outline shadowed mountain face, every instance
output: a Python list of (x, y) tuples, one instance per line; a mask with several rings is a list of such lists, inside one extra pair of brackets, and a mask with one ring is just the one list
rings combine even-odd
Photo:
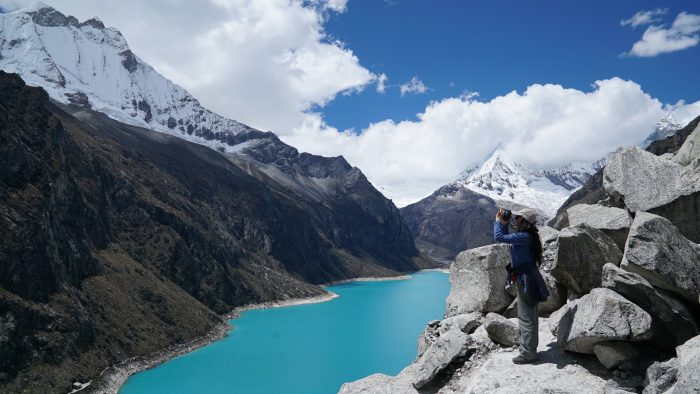
[(497, 209), (496, 203), (490, 198), (472, 191), (461, 185), (450, 184), (442, 187), (436, 191), (429, 197), (401, 209), (402, 214), (416, 239), (416, 244), (422, 252), (436, 259), (448, 261), (453, 259), (460, 251), (493, 243), (492, 234), (492, 225)]
[(143, 355), (206, 333), (221, 320), (216, 314), (226, 312), (238, 305), (324, 294), (318, 284), (334, 280), (373, 275), (391, 275), (432, 265), (418, 256), (408, 229), (394, 206), (373, 189), (361, 173), (341, 159), (315, 158), (289, 151), (287, 168), (265, 163), (240, 154), (228, 158), (213, 150), (164, 134), (125, 125), (82, 107), (60, 108), (51, 103), (43, 90), (26, 86), (18, 76), (0, 72), (0, 232), (0, 387), (0, 391), (66, 392), (71, 382), (93, 379), (106, 365), (137, 355)]
[[(318, 284), (361, 276), (389, 276), (422, 268), (432, 267), (434, 263), (419, 255), (408, 228), (396, 207), (372, 186), (359, 169), (350, 166), (342, 157), (328, 158), (302, 153), (282, 142), (272, 133), (254, 141), (255, 149), (245, 149), (243, 154), (219, 153), (169, 136), (117, 122), (100, 113), (77, 107), (63, 108), (82, 122), (102, 131), (117, 135), (125, 133), (142, 135), (177, 146), (186, 146), (209, 163), (225, 167), (225, 172), (215, 174), (203, 173), (185, 163), (178, 175), (184, 179), (187, 190), (198, 190), (197, 200), (206, 199), (224, 185), (234, 184), (237, 190), (245, 191), (254, 203), (245, 202), (248, 211), (240, 211), (240, 206), (223, 207), (234, 211), (227, 213), (248, 223), (223, 230), (256, 240), (252, 246), (255, 251), (261, 250), (276, 259), (283, 269), (296, 278), (309, 283)], [(178, 152), (161, 152), (161, 146), (155, 146), (156, 154), (147, 153), (153, 159), (167, 153), (167, 165), (182, 161)], [(235, 200), (228, 200), (232, 195), (227, 191), (220, 199), (230, 204)], [(260, 228), (252, 227), (252, 218), (259, 220)], [(141, 142), (137, 140), (133, 148), (142, 149)], [(200, 183), (206, 183), (208, 187), (199, 190)], [(243, 185), (238, 185), (237, 177), (243, 179)]]

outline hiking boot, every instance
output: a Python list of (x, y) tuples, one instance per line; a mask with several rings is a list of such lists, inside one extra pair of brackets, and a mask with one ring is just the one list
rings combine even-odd
[(521, 355), (519, 355), (511, 360), (515, 364), (528, 364), (532, 363), (537, 360), (535, 359), (528, 359)]

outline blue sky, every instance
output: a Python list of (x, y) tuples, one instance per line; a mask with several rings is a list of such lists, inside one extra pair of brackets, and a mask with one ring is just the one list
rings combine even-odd
[[(424, 110), (429, 101), (460, 95), (464, 91), (479, 92), (481, 100), (487, 100), (514, 90), (521, 92), (529, 85), (551, 83), (588, 91), (594, 81), (616, 76), (637, 82), (647, 92), (665, 102), (673, 103), (680, 99), (690, 102), (700, 99), (700, 46), (651, 58), (621, 57), (641, 36), (646, 26), (621, 26), (621, 21), (644, 9), (669, 9), (660, 21), (670, 24), (679, 12), (700, 13), (700, 1), (474, 1), (439, 0), (433, 1), (397, 0), (392, 2), (374, 1), (349, 1), (346, 13), (332, 15), (325, 27), (329, 35), (342, 41), (357, 55), (363, 65), (376, 73), (385, 73), (391, 86), (382, 96), (370, 87), (357, 95), (340, 96), (321, 110), (328, 123), (340, 129), (354, 128), (359, 131), (370, 123), (390, 118), (396, 120), (411, 119)], [(401, 96), (397, 85), (410, 80), (415, 75), (429, 88), (426, 94)]]

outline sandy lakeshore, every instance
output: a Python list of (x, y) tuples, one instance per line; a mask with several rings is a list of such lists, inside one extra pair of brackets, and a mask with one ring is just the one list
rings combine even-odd
[(323, 287), (331, 286), (345, 283), (358, 282), (369, 282), (382, 281), (405, 280), (413, 278), (411, 275), (399, 275), (401, 276), (385, 277), (364, 277), (351, 279), (347, 279), (335, 281), (330, 282), (323, 285)]

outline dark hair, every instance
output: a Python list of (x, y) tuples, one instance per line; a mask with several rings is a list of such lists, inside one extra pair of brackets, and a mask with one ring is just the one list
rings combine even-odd
[(523, 218), (522, 222), (516, 229), (516, 231), (522, 231), (526, 232), (531, 235), (532, 241), (532, 249), (535, 260), (536, 266), (539, 267), (541, 266), (543, 259), (542, 255), (543, 253), (541, 239), (537, 227)]
[(542, 254), (543, 254), (542, 245), (538, 230), (536, 226), (530, 223), (524, 230), (531, 235), (533, 243), (532, 245), (533, 253), (537, 267), (540, 267), (543, 259)]

